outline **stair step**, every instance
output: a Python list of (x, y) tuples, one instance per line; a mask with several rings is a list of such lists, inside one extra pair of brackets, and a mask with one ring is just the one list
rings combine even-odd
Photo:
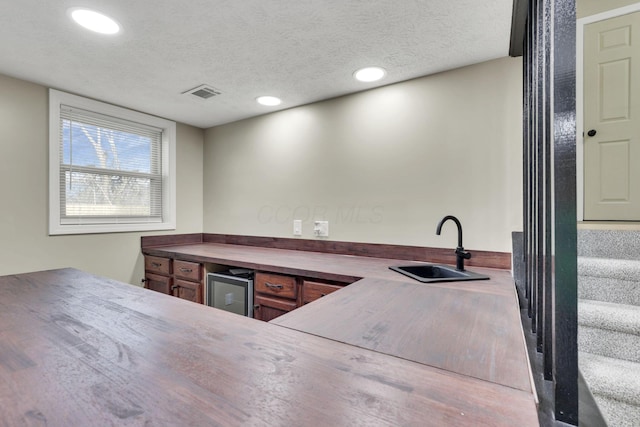
[(579, 366), (583, 376), (609, 427), (640, 426), (640, 260), (640, 230), (584, 230), (578, 230), (578, 332)]
[(634, 281), (640, 281), (640, 261), (635, 259), (634, 260), (591, 257), (578, 257), (578, 276), (584, 276), (606, 278)]
[(633, 405), (603, 396), (594, 396), (594, 399), (607, 423), (607, 427), (638, 427), (640, 424), (640, 406)]
[(636, 230), (589, 230), (583, 229), (578, 231), (578, 256), (622, 259), (635, 260), (640, 259), (640, 231)]
[(635, 362), (640, 362), (640, 306), (634, 306), (587, 300), (579, 300), (578, 305), (578, 347), (580, 351)]
[(579, 303), (579, 325), (614, 331), (624, 332), (629, 334), (640, 335), (640, 307), (635, 306), (588, 300), (581, 300)]
[(579, 276), (578, 281), (578, 296), (580, 299), (593, 300), (619, 304), (640, 306), (640, 281), (622, 280), (588, 276)]
[(640, 364), (592, 354), (580, 351), (579, 356), (579, 366), (583, 376), (589, 388), (610, 426), (640, 426)]
[(614, 303), (640, 306), (640, 260), (622, 260), (586, 257), (578, 257), (578, 294), (581, 299), (595, 300)]

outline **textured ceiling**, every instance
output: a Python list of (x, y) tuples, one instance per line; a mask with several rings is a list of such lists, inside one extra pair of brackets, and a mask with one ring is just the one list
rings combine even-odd
[[(204, 128), (430, 74), (508, 55), (512, 0), (195, 0), (0, 0), (0, 73)], [(125, 29), (118, 36), (103, 36), (86, 31), (68, 19), (67, 8), (79, 6), (93, 8), (114, 17)], [(387, 78), (376, 83), (359, 83), (351, 77), (354, 70), (371, 64), (387, 68)], [(207, 101), (180, 94), (205, 82), (223, 93)], [(284, 103), (277, 107), (266, 107), (256, 104), (255, 97), (267, 94), (281, 97)]]

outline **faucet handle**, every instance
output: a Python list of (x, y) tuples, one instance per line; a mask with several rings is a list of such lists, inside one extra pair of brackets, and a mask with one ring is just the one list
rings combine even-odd
[(463, 247), (457, 247), (455, 251), (456, 254), (464, 258), (465, 259), (469, 259), (473, 256), (472, 255), (470, 252), (465, 251)]

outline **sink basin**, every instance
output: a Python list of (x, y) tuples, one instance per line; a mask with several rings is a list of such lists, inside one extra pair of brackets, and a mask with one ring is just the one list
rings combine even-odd
[(415, 264), (404, 266), (391, 266), (390, 269), (398, 272), (421, 282), (433, 282), (456, 281), (481, 280), (489, 279), (488, 276), (479, 274), (468, 270), (458, 271), (452, 266), (437, 264)]

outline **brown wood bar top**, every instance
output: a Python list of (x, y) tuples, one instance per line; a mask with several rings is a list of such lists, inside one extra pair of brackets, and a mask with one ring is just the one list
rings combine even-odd
[[(415, 261), (404, 261), (400, 260), (315, 252), (213, 243), (200, 243), (183, 245), (167, 246), (143, 249), (144, 254), (148, 255), (241, 267), (271, 272), (349, 283), (365, 278), (373, 278), (405, 282), (413, 280), (389, 269), (388, 266), (413, 264)], [(506, 270), (471, 267), (472, 270), (500, 280), (484, 281), (482, 287), (473, 282), (435, 283), (430, 286), (447, 287), (453, 286), (457, 288), (512, 296), (514, 287), (512, 278)]]
[(538, 419), (533, 394), (520, 390), (272, 324), (262, 322), (71, 269), (65, 269), (0, 277), (0, 425), (97, 426), (113, 425), (144, 426), (538, 426)]
[[(514, 287), (511, 295), (499, 295), (462, 289), (434, 287), (418, 283), (406, 283), (375, 279), (365, 279), (271, 321), (276, 324), (323, 337), (369, 349), (526, 391), (532, 392), (528, 359), (522, 333)], [(482, 287), (486, 282), (477, 281), (476, 286)]]

